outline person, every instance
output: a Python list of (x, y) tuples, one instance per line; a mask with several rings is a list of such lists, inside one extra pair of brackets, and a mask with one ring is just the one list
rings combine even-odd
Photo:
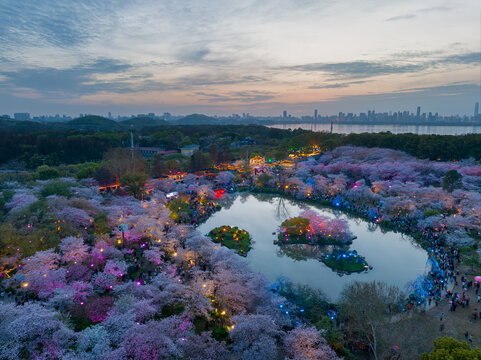
[(443, 311), (440, 315), (440, 321), (443, 321), (444, 315)]
[(473, 342), (473, 336), (471, 335), (469, 335), (469, 339), (468, 340), (470, 345), (472, 346)]
[(469, 334), (467, 330), (464, 335), (465, 336), (465, 340), (468, 341), (468, 338)]

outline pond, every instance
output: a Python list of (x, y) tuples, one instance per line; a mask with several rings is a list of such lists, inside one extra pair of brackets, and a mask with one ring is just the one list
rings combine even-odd
[[(426, 272), (428, 255), (411, 237), (391, 231), (383, 232), (379, 226), (329, 208), (315, 206), (273, 195), (242, 193), (221, 200), (222, 209), (197, 228), (202, 234), (206, 234), (214, 228), (223, 225), (237, 226), (249, 232), (253, 240), (252, 247), (246, 258), (252, 269), (261, 272), (273, 281), (282, 276), (298, 283), (322, 290), (331, 301), (335, 301), (345, 284), (354, 280), (365, 281), (380, 280), (399, 287), (402, 291), (406, 283)], [(348, 248), (356, 251), (374, 268), (367, 272), (346, 274), (341, 276), (317, 259), (312, 258), (302, 259), (290, 257), (283, 253), (278, 246), (274, 244), (280, 224), (287, 218), (297, 216), (306, 209), (312, 210), (319, 214), (327, 217), (344, 219), (348, 222), (350, 231), (357, 237)]]

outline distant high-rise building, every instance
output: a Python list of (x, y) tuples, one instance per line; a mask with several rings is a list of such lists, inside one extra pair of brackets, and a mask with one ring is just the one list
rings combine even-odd
[(343, 120), (343, 114), (344, 116), (343, 112), (339, 112), (338, 116), (338, 120), (341, 121)]
[(479, 114), (479, 102), (476, 102), (475, 104), (474, 113), (474, 117), (477, 118)]
[(24, 121), (30, 120), (30, 114), (28, 113), (14, 113), (14, 118), (15, 120)]
[(418, 105), (416, 115), (417, 119), (421, 118), (420, 117), (421, 111), (421, 107), (419, 106)]
[(111, 112), (108, 112), (108, 119), (112, 119), (112, 117)]
[(316, 120), (318, 117), (318, 111), (316, 108), (314, 111), (314, 119)]
[(283, 112), (283, 118), (287, 118), (287, 112), (285, 109)]

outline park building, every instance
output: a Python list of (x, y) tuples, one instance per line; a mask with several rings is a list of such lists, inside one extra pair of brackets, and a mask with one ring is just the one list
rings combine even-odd
[(185, 156), (190, 157), (197, 151), (199, 150), (199, 145), (192, 144), (183, 147), (179, 150), (181, 150), (181, 154)]
[(249, 160), (249, 165), (254, 168), (257, 167), (261, 167), (265, 165), (265, 158), (260, 156), (255, 156)]

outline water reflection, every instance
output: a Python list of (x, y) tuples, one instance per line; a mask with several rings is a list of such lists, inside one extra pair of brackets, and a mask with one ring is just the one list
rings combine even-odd
[[(253, 240), (253, 247), (246, 258), (252, 269), (263, 273), (273, 281), (281, 275), (301, 284), (306, 284), (323, 291), (331, 300), (335, 300), (346, 283), (355, 280), (367, 281), (380, 280), (399, 286), (402, 290), (407, 282), (424, 273), (428, 256), (426, 252), (409, 237), (392, 231), (383, 232), (376, 224), (366, 222), (359, 218), (327, 208), (315, 207), (304, 203), (266, 194), (258, 195), (243, 193), (228, 201), (231, 207), (222, 209), (198, 227), (204, 235), (215, 227), (223, 225), (239, 226), (249, 232)], [(341, 277), (316, 258), (316, 251), (325, 251), (321, 249), (301, 248), (283, 249), (273, 243), (277, 236), (275, 232), (286, 218), (297, 216), (307, 208), (327, 217), (344, 219), (348, 222), (351, 232), (357, 237), (349, 247), (349, 250), (357, 250), (374, 269), (366, 273), (354, 273)]]
[[(419, 134), (456, 135), (481, 133), (481, 125), (472, 125), (466, 124), (457, 126), (449, 125), (411, 125), (389, 124), (351, 124), (335, 123), (333, 126), (333, 132), (343, 134), (368, 132), (369, 133), (386, 132), (388, 131), (394, 134), (409, 133)], [(330, 132), (330, 124), (315, 124), (306, 123), (302, 124), (282, 124), (268, 125), (268, 127), (283, 129), (290, 129), (294, 130), (299, 128), (316, 132)]]

